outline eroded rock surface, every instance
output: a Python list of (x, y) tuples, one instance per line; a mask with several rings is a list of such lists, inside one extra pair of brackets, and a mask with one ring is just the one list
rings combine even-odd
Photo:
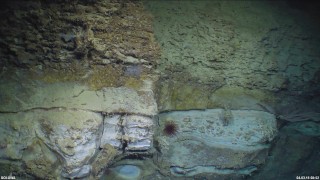
[(152, 147), (153, 125), (153, 118), (144, 116), (134, 115), (114, 115), (112, 116), (107, 116), (105, 119), (104, 130), (104, 134), (101, 139), (101, 146), (104, 146), (105, 144), (109, 144), (113, 146), (118, 149), (122, 149), (132, 151), (144, 151), (149, 149)]
[(174, 110), (214, 108), (210, 97), (214, 95), (216, 90), (222, 87), (234, 87), (234, 89), (243, 88), (247, 90), (242, 95), (252, 94), (258, 92), (266, 95), (271, 99), (279, 96), (276, 92), (288, 90), (284, 93), (298, 95), (318, 95), (320, 66), (319, 51), (320, 40), (318, 26), (305, 12), (297, 11), (284, 3), (273, 3), (266, 1), (241, 1), (202, 1), (190, 3), (182, 3), (178, 1), (167, 2), (158, 1), (145, 3), (154, 16), (154, 31), (157, 39), (161, 45), (161, 58), (158, 67), (162, 74), (158, 89), (160, 95), (158, 103), (159, 111)]
[(152, 63), (156, 60), (158, 48), (154, 40), (152, 26), (152, 16), (143, 9), (142, 3), (138, 2), (109, 2), (100, 1), (78, 1), (71, 4), (63, 1), (55, 2), (49, 1), (33, 2), (20, 2), (16, 1), (3, 3), (5, 8), (1, 12), (1, 17), (7, 17), (0, 20), (1, 26), (0, 30), (1, 34), (3, 47), (0, 52), (2, 66), (14, 66), (33, 68), (39, 71), (49, 68), (57, 70), (69, 70), (76, 74), (78, 72), (73, 70), (91, 65), (108, 64), (120, 61), (126, 64), (133, 64)]
[[(304, 106), (295, 96), (314, 101), (311, 105), (317, 104), (319, 92), (319, 35), (310, 20), (301, 21), (302, 13), (287, 7), (282, 3), (264, 2), (203, 1), (186, 3), (175, 1), (166, 2), (114, 1), (50, 1), (8, 1), (1, 6), (0, 51), (0, 164), (1, 175), (13, 174), (26, 179), (31, 177), (43, 179), (72, 178), (96, 179), (113, 163), (111, 177), (131, 177), (149, 179), (181, 178), (236, 179), (251, 174), (264, 164), (270, 144), (276, 133), (275, 116), (290, 121), (311, 120), (315, 122), (289, 126), (295, 130), (286, 133), (294, 135), (300, 133), (308, 136), (287, 136), (282, 133), (274, 151), (275, 157), (281, 157), (281, 146), (294, 147), (286, 151), (298, 154), (298, 159), (289, 155), (277, 164), (280, 168), (291, 162), (299, 169), (298, 161), (317, 156), (318, 139), (319, 133), (318, 116), (312, 119), (290, 112), (281, 116), (273, 109), (281, 103), (285, 104), (284, 109), (293, 104)], [(162, 131), (167, 121), (175, 123), (179, 130), (172, 136), (165, 136)], [(136, 167), (131, 175), (115, 167)], [(267, 164), (263, 175), (273, 171), (272, 165)], [(318, 163), (310, 163), (310, 158), (306, 164), (318, 168)], [(288, 168), (282, 177), (286, 177), (292, 169)], [(299, 145), (304, 147), (299, 151), (293, 152)], [(160, 113), (158, 121), (154, 121), (159, 109)], [(310, 167), (308, 172), (319, 172)], [(154, 163), (151, 158), (143, 161), (147, 157), (154, 157)]]
[[(71, 83), (39, 84), (28, 88), (24, 88), (27, 84), (22, 83), (20, 86), (23, 92), (33, 94), (27, 97), (22, 96), (23, 100), (12, 101), (3, 106), (1, 111), (5, 112), (0, 116), (1, 128), (1, 158), (13, 160), (20, 160), (24, 162), (28, 168), (28, 172), (38, 177), (46, 177), (46, 171), (57, 172), (53, 177), (58, 176), (60, 171), (63, 176), (69, 178), (77, 178), (90, 176), (94, 167), (93, 175), (98, 175), (108, 165), (108, 161), (112, 161), (116, 156), (121, 154), (125, 151), (146, 151), (150, 149), (152, 145), (153, 125), (153, 116), (155, 115), (157, 107), (150, 88), (148, 91), (148, 95), (144, 96), (142, 91), (139, 95), (136, 91), (126, 88), (107, 88), (100, 91), (88, 91), (86, 87)], [(17, 99), (16, 91), (5, 91), (3, 98)], [(103, 160), (98, 161), (94, 158), (102, 156), (98, 154), (107, 154), (108, 156)], [(37, 156), (44, 156), (41, 163)], [(21, 108), (11, 109), (16, 105)], [(96, 162), (93, 168), (91, 162)], [(153, 102), (149, 101), (153, 98)]]
[[(227, 113), (222, 109), (180, 111), (164, 113), (160, 114), (159, 121), (160, 125), (158, 135), (155, 140), (159, 153), (157, 159), (164, 172), (170, 170), (171, 174), (175, 176), (194, 176), (200, 174), (233, 174), (237, 175), (242, 174), (249, 174), (256, 170), (258, 165), (264, 163), (267, 156), (267, 152), (270, 145), (269, 143), (275, 136), (277, 132), (275, 116), (266, 112), (250, 110), (231, 110)], [(178, 129), (175, 135), (169, 137), (162, 131), (166, 125), (166, 121), (174, 122)]]
[[(71, 178), (97, 178), (116, 157), (126, 156), (126, 152), (133, 153), (137, 151), (142, 154), (150, 149), (152, 145), (153, 125), (153, 116), (157, 114), (157, 106), (154, 96), (154, 84), (157, 79), (154, 69), (159, 53), (159, 49), (153, 35), (152, 22), (152, 17), (143, 7), (142, 2), (92, 1), (83, 1), (68, 3), (64, 1), (44, 1), (40, 2), (32, 1), (25, 2), (9, 1), (3, 4), (0, 23), (1, 41), (2, 47), (0, 51), (0, 100), (1, 104), (0, 129), (1, 134), (0, 143), (0, 166), (4, 167), (6, 175), (13, 173), (28, 174), (40, 179), (54, 179), (58, 177)], [(12, 161), (16, 161), (16, 169), (11, 168)]]
[(157, 111), (157, 106), (154, 100), (152, 86), (138, 91), (132, 88), (122, 87), (114, 88), (116, 87), (105, 88), (99, 91), (90, 90), (87, 86), (72, 82), (58, 83), (40, 83), (30, 80), (25, 80), (27, 81), (22, 83), (18, 81), (10, 82), (4, 81), (0, 86), (2, 90), (1, 101), (6, 102), (0, 107), (0, 111), (7, 112), (16, 112), (39, 108), (48, 109), (58, 107), (64, 108), (90, 110), (92, 111), (109, 113), (124, 112), (131, 114), (154, 115)]

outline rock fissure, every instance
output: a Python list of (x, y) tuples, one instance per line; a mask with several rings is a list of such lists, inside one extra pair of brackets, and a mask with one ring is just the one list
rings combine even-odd
[(231, 168), (233, 169), (227, 168), (217, 168), (216, 166), (212, 165), (201, 165), (203, 166), (186, 167), (172, 166), (171, 165), (170, 170), (174, 175), (179, 176), (193, 176), (197, 174), (212, 172), (216, 173), (217, 174), (233, 174), (250, 175), (253, 171), (257, 170), (257, 167), (255, 166), (249, 166), (237, 169)]

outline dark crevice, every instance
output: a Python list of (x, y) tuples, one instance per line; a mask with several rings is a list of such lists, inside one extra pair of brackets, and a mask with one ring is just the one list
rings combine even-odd
[(95, 110), (88, 109), (76, 108), (71, 108), (60, 106), (62, 107), (36, 107), (28, 109), (26, 109), (18, 111), (6, 111), (0, 110), (0, 114), (3, 113), (13, 114), (15, 113), (26, 112), (38, 110), (50, 111), (51, 110), (63, 110), (68, 111), (66, 110), (73, 111), (87, 111), (95, 113), (97, 113), (105, 115), (105, 114), (112, 115), (122, 115), (120, 116), (127, 115), (135, 115), (139, 116), (148, 117), (152, 118), (152, 115), (141, 114), (139, 113), (121, 112), (107, 112)]
[(125, 153), (126, 149), (128, 145), (128, 142), (126, 140), (122, 140), (122, 146), (121, 150), (122, 148), (122, 153)]
[(86, 90), (82, 90), (76, 95), (72, 96), (73, 98), (78, 97)]
[(122, 136), (121, 142), (122, 144), (121, 149), (123, 154), (125, 153), (126, 149), (128, 146), (128, 141), (123, 138), (125, 134), (123, 122), (124, 121), (123, 118), (124, 115), (121, 115), (119, 122), (119, 124), (118, 124), (120, 128), (120, 130), (119, 130)]
[(150, 154), (142, 153), (138, 154), (140, 153), (131, 153), (133, 154), (129, 154), (125, 156), (122, 158), (120, 159), (123, 160), (128, 160), (126, 159), (131, 160), (145, 160), (147, 158), (153, 158), (153, 154), (149, 153)]

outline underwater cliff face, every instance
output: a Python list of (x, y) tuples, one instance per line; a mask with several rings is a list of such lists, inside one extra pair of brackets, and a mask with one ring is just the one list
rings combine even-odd
[[(299, 175), (320, 175), (317, 161), (311, 162), (309, 158), (315, 158), (319, 147), (320, 121), (319, 77), (320, 71), (320, 41), (317, 5), (301, 4), (297, 2), (257, 1), (123, 1), (62, 1), (7, 1), (1, 9), (0, 32), (0, 103), (0, 175), (12, 175), (23, 178), (71, 179), (75, 178), (108, 179), (171, 179), (190, 178), (215, 179), (227, 178), (240, 179), (246, 178), (259, 179), (266, 177), (294, 178)], [(291, 162), (295, 167), (284, 167)], [(282, 169), (276, 175), (274, 169)], [(305, 168), (300, 161), (306, 161)]]
[[(233, 1), (209, 1), (185, 3), (178, 1), (167, 3), (158, 1), (148, 3), (148, 7), (154, 16), (155, 35), (161, 46), (161, 59), (159, 63), (159, 68), (163, 74), (163, 79), (159, 85), (159, 94), (165, 96), (159, 100), (159, 110), (203, 108), (212, 108), (223, 102), (215, 102), (215, 92), (219, 91), (227, 96), (231, 93), (248, 94), (259, 100), (271, 102), (276, 98), (275, 94), (281, 92), (304, 95), (318, 95), (319, 58), (319, 36), (315, 20), (298, 10), (289, 8), (280, 2), (248, 1), (241, 2)], [(194, 98), (187, 95), (191, 93), (195, 94)], [(206, 103), (199, 104), (199, 99)], [(188, 88), (188, 93), (183, 91)], [(200, 86), (204, 88), (196, 88)]]
[(25, 174), (29, 178), (53, 179), (60, 178), (83, 178), (87, 177), (96, 178), (102, 175), (104, 171), (116, 158), (121, 159), (133, 154), (137, 156), (148, 154), (152, 145), (153, 125), (153, 118), (157, 113), (157, 106), (154, 96), (154, 83), (157, 78), (154, 69), (159, 52), (158, 46), (154, 39), (152, 25), (152, 16), (144, 10), (141, 2), (123, 2), (87, 1), (76, 2), (58, 1), (13, 1), (7, 3), (1, 12), (1, 26), (1, 41), (2, 47), (0, 52), (1, 60), (1, 114), (0, 118), (1, 130), (1, 175), (7, 175), (12, 174), (19, 177)]

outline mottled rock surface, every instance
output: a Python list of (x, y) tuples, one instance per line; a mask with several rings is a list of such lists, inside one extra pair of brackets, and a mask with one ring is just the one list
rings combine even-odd
[(145, 116), (137, 115), (115, 115), (111, 116), (105, 116), (105, 123), (103, 129), (104, 129), (104, 133), (101, 139), (101, 146), (108, 144), (112, 145), (116, 148), (131, 151), (142, 151), (150, 149), (152, 147), (153, 129), (153, 119), (149, 117)]
[[(17, 75), (10, 77), (11, 82), (6, 79), (1, 79), (1, 101), (6, 103), (1, 106), (0, 127), (2, 135), (0, 141), (2, 145), (0, 151), (0, 158), (22, 162), (26, 168), (26, 172), (36, 177), (52, 179), (61, 175), (67, 178), (95, 177), (100, 176), (113, 159), (118, 156), (125, 156), (125, 151), (144, 153), (152, 148), (153, 122), (153, 117), (157, 112), (157, 107), (152, 88), (152, 82), (148, 82), (138, 91), (125, 87), (107, 87), (97, 91), (92, 90), (88, 87), (75, 82), (47, 83), (31, 80), (27, 74), (24, 76)], [(49, 177), (47, 172), (52, 172)]]
[[(166, 2), (160, 1), (146, 3), (146, 7), (154, 14), (154, 29), (157, 40), (161, 46), (161, 57), (158, 68), (162, 73), (158, 89), (160, 95), (158, 103), (159, 110), (192, 109), (213, 108), (212, 106), (219, 106), (211, 101), (210, 97), (216, 95), (215, 91), (222, 87), (234, 88), (235, 93), (240, 87), (245, 90), (241, 95), (251, 95), (256, 92), (263, 94), (275, 102), (279, 96), (278, 92), (283, 92), (287, 95), (319, 95), (319, 88), (320, 56), (319, 52), (320, 40), (318, 23), (314, 21), (315, 17), (309, 14), (290, 7), (283, 2), (255, 1), (200, 1), (188, 3), (177, 1)], [(266, 103), (276, 105), (272, 102), (262, 99)]]
[[(174, 112), (162, 113), (159, 116), (159, 122), (160, 124), (159, 131), (155, 139), (156, 147), (159, 151), (157, 160), (162, 170), (165, 172), (169, 170), (173, 176), (193, 176), (201, 174), (219, 174), (228, 175), (232, 174), (237, 175), (243, 174), (245, 175), (250, 174), (257, 169), (258, 166), (265, 162), (270, 140), (271, 142), (277, 133), (275, 115), (260, 111), (248, 110), (233, 110), (212, 109), (208, 110), (178, 111)], [(177, 127), (176, 135), (170, 136), (161, 131), (166, 127), (166, 122), (173, 122)]]
[(20, 77), (16, 77), (16, 80), (10, 79), (12, 81), (2, 80), (0, 87), (2, 89), (0, 99), (4, 104), (0, 107), (0, 111), (7, 112), (16, 112), (39, 108), (48, 109), (58, 107), (64, 108), (89, 110), (108, 113), (125, 112), (131, 114), (153, 115), (157, 113), (157, 106), (153, 96), (153, 91), (149, 85), (150, 82), (146, 81), (144, 87), (138, 90), (126, 87), (115, 87), (105, 88), (98, 91), (91, 90), (88, 86), (82, 85), (78, 83), (71, 82), (44, 83)]
[[(115, 158), (125, 157), (129, 150), (131, 154), (138, 151), (142, 154), (150, 150), (152, 146), (153, 124), (153, 116), (157, 114), (157, 106), (154, 95), (154, 84), (157, 79), (154, 69), (159, 53), (159, 49), (153, 35), (152, 22), (152, 17), (143, 7), (142, 2), (100, 1), (80, 1), (76, 2), (52, 1), (9, 1), (4, 3), (0, 13), (2, 17), (0, 21), (1, 46), (0, 51), (0, 100), (1, 104), (0, 127), (1, 134), (0, 143), (0, 166), (5, 176), (12, 173), (18, 177), (24, 174), (43, 179), (70, 178), (98, 178)], [(120, 122), (112, 121), (120, 116)]]
[(152, 16), (144, 10), (142, 4), (138, 2), (127, 2), (115, 1), (111, 2), (99, 1), (80, 1), (69, 3), (62, 1), (37, 1), (27, 2), (13, 1), (4, 3), (5, 10), (1, 11), (1, 17), (7, 17), (0, 20), (1, 26), (0, 30), (2, 39), (2, 47), (0, 53), (2, 66), (8, 66), (15, 65), (21, 67), (38, 68), (49, 68), (59, 70), (74, 70), (75, 65), (76, 67), (114, 63), (118, 61), (125, 63), (153, 63), (157, 54), (157, 45), (154, 41), (152, 26)]
[[(314, 14), (301, 11), (304, 7), (290, 6), (292, 1), (279, 2), (269, 1), (197, 1), (185, 3), (178, 1), (105, 1), (101, 0), (87, 1), (47, 0), (31, 1), (6, 1), (0, 6), (0, 103), (0, 175), (12, 174), (23, 179), (48, 179), (71, 178), (96, 179), (105, 173), (109, 179), (119, 178), (127, 172), (117, 172), (117, 167), (135, 166), (140, 170), (136, 177), (143, 179), (186, 179), (240, 179), (254, 173), (253, 178), (261, 179), (271, 172), (273, 178), (287, 178), (291, 172), (317, 173), (318, 164), (309, 160), (318, 156), (319, 119), (320, 45), (319, 26), (312, 17), (319, 17), (319, 12)], [(278, 128), (284, 127), (270, 157), (266, 159), (271, 142), (277, 133), (275, 119), (286, 121), (278, 124)], [(178, 124), (178, 132), (173, 136), (164, 136), (162, 130), (168, 121)], [(274, 167), (282, 168), (280, 175)], [(291, 124), (287, 122), (313, 121)], [(154, 123), (159, 111), (159, 119)]]

